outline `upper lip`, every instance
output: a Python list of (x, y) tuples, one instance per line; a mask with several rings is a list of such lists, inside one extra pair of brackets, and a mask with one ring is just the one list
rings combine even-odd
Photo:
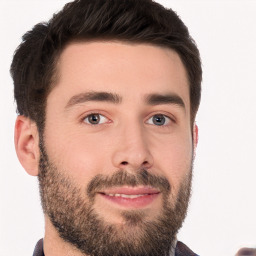
[(158, 189), (150, 187), (112, 187), (114, 188), (110, 188), (103, 190), (105, 191), (101, 191), (98, 193), (107, 194), (117, 194), (134, 195), (153, 194), (157, 194), (161, 192)]

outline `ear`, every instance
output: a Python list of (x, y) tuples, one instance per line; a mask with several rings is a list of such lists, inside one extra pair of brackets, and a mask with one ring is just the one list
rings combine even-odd
[(15, 125), (15, 147), (18, 158), (20, 162), (23, 167), (27, 172), (29, 174), (33, 176), (37, 176), (38, 174), (38, 167), (40, 155), (39, 146), (39, 136), (36, 124), (28, 118), (24, 116), (21, 115), (17, 117)]
[(194, 154), (194, 158), (196, 154), (196, 149), (198, 142), (199, 137), (198, 136), (198, 125), (197, 127), (196, 123), (194, 123), (193, 130), (193, 142)]

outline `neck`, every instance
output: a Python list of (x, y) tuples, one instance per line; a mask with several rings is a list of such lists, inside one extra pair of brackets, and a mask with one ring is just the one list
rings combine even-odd
[(169, 256), (175, 256), (175, 251), (177, 243), (177, 240), (175, 240), (172, 245), (172, 248), (170, 252)]
[(45, 216), (45, 229), (44, 246), (43, 244), (44, 252), (45, 256), (87, 256), (81, 252), (75, 247), (69, 243), (64, 241), (59, 235), (55, 228), (47, 216)]

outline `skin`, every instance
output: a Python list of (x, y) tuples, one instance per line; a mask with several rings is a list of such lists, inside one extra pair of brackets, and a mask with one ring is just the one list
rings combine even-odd
[[(97, 175), (102, 174), (108, 176), (121, 169), (125, 169), (129, 173), (136, 172), (143, 167), (154, 174), (165, 177), (169, 181), (172, 191), (170, 200), (174, 206), (181, 182), (189, 176), (190, 168), (198, 137), (196, 126), (191, 129), (189, 87), (185, 69), (177, 53), (169, 49), (143, 44), (132, 44), (108, 41), (110, 42), (89, 42), (72, 43), (65, 48), (61, 55), (57, 65), (59, 80), (47, 98), (46, 119), (44, 138), (45, 147), (52, 162), (81, 189), (85, 190), (88, 183)], [(40, 156), (38, 144), (39, 137), (36, 125), (26, 117), (20, 116), (16, 120), (15, 135), (15, 143), (17, 154), (21, 163), (29, 174), (37, 176)], [(83, 255), (72, 246), (64, 242), (58, 235), (47, 216), (45, 216), (45, 232), (44, 249), (47, 256), (50, 250), (52, 255)], [(120, 225), (124, 222), (121, 211), (131, 209), (131, 206), (121, 205), (106, 199), (100, 195), (96, 195), (94, 203), (94, 209), (107, 223)], [(115, 94), (120, 98), (119, 103), (94, 100), (79, 102), (70, 99), (75, 96), (89, 92), (105, 92)], [(149, 220), (157, 219), (159, 210), (163, 207), (161, 192), (154, 200), (145, 206), (138, 206)], [(151, 104), (145, 100), (150, 94), (171, 95), (182, 100), (183, 106), (175, 102)], [(100, 123), (96, 125), (91, 125), (87, 116), (93, 113), (100, 113)], [(155, 125), (152, 117), (157, 114), (165, 115), (165, 125)]]

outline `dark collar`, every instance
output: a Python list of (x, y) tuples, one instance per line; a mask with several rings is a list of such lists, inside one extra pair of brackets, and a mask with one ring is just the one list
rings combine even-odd
[(182, 242), (178, 241), (176, 247), (175, 252), (175, 256), (199, 256), (196, 254), (191, 250), (184, 244)]
[[(192, 251), (184, 244), (182, 242), (178, 241), (176, 247), (175, 252), (175, 256), (199, 256), (196, 254)], [(34, 251), (33, 256), (45, 256), (43, 250), (43, 239), (40, 239), (37, 243), (35, 248)]]
[(37, 243), (33, 253), (33, 256), (45, 256), (43, 250), (43, 239), (40, 239)]

